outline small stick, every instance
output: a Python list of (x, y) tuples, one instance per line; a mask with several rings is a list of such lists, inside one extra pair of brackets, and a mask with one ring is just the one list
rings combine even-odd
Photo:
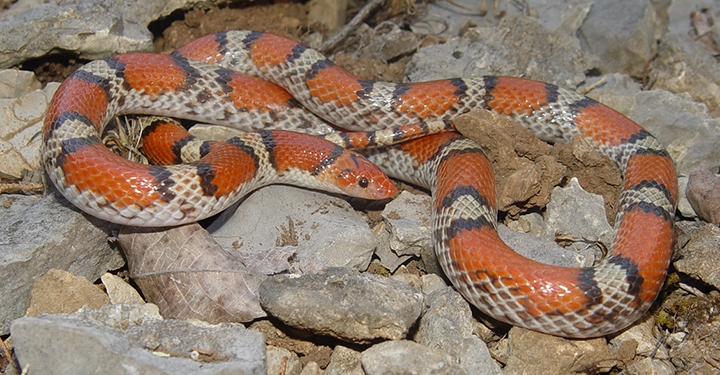
[(371, 12), (386, 0), (371, 0), (340, 30), (322, 44), (319, 48), (322, 53), (327, 53), (349, 35)]

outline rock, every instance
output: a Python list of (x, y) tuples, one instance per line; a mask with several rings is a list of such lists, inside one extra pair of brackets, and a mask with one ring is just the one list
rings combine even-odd
[(404, 338), (421, 313), (422, 297), (417, 290), (394, 280), (371, 274), (361, 274), (356, 271), (340, 268), (329, 268), (320, 273), (300, 276), (294, 275), (278, 275), (270, 277), (260, 284), (260, 303), (267, 312), (289, 326), (309, 330), (318, 334), (328, 335), (351, 342), (364, 343), (380, 338), (389, 339), (399, 339)]
[(48, 104), (59, 83), (50, 83), (44, 89), (34, 88), (39, 86), (32, 73), (15, 70), (2, 70), (0, 74), (0, 125), (0, 177), (11, 179), (20, 179), (23, 175), (23, 171), (34, 171), (40, 169), (41, 163), (39, 151), (43, 137), (36, 136), (41, 132), (43, 118)]
[(366, 375), (362, 368), (361, 357), (361, 353), (349, 348), (339, 345), (335, 347), (329, 363), (325, 370), (327, 375)]
[[(635, 324), (612, 339), (610, 343), (618, 359), (628, 363), (627, 372), (634, 374), (674, 374), (674, 367), (669, 361), (668, 351), (666, 345), (657, 345), (659, 339), (657, 330), (655, 328), (655, 319), (649, 315), (641, 322)], [(622, 353), (627, 348), (635, 348), (632, 352), (632, 356)]]
[(639, 77), (643, 75), (645, 68), (657, 50), (656, 40), (659, 36), (655, 11), (649, 0), (628, 0), (620, 2), (609, 0), (595, 0), (587, 16), (579, 30), (580, 40), (584, 50), (596, 55), (600, 58), (597, 62), (602, 73), (620, 72)]
[(334, 0), (330, 1), (326, 0), (312, 0), (307, 4), (308, 12), (308, 24), (315, 29), (330, 34), (339, 29), (345, 25), (345, 16), (347, 8), (347, 0)]
[(66, 271), (57, 269), (51, 269), (36, 280), (31, 291), (29, 304), (26, 315), (29, 316), (37, 316), (42, 313), (56, 314), (57, 313), (72, 313), (83, 307), (87, 307), (92, 309), (96, 309), (106, 304), (110, 303), (110, 299), (101, 289), (94, 285), (85, 278), (78, 276)]
[(119, 251), (110, 248), (107, 242), (106, 223), (96, 220), (89, 221), (87, 217), (70, 207), (68, 202), (60, 203), (52, 196), (40, 198), (17, 195), (0, 195), (0, 233), (10, 234), (0, 245), (0, 291), (4, 301), (0, 306), (0, 335), (7, 334), (10, 321), (25, 314), (32, 285), (35, 280), (52, 268), (62, 269), (91, 280), (96, 280), (107, 271), (119, 268), (125, 263)]
[[(603, 243), (608, 249), (611, 245), (614, 234), (613, 228), (607, 222), (604, 202), (601, 196), (586, 192), (580, 185), (576, 178), (571, 178), (566, 187), (556, 187), (553, 191), (552, 197), (547, 206), (546, 217), (546, 225), (542, 238), (548, 241), (554, 241), (559, 233), (563, 237), (568, 235), (577, 240), (571, 246), (581, 253), (588, 248), (588, 244), (597, 241)], [(585, 253), (581, 255), (585, 259), (584, 266), (591, 266), (593, 262), (593, 254)]]
[(419, 343), (431, 348), (438, 348), (453, 356), (467, 374), (502, 374), (501, 370), (490, 355), (489, 351), (485, 343), (473, 334), (474, 328), (472, 314), (468, 302), (456, 291), (450, 287), (446, 286), (426, 294), (424, 303), (425, 309), (419, 323), (415, 339)]
[(576, 39), (557, 33), (547, 31), (534, 19), (526, 17), (505, 16), (496, 28), (478, 28), (462, 37), (450, 40), (446, 43), (428, 46), (420, 49), (412, 58), (405, 72), (409, 81), (413, 82), (445, 78), (490, 75), (501, 75), (520, 76), (544, 81), (565, 87), (575, 87), (585, 79), (584, 71), (590, 66)]
[(145, 302), (138, 292), (129, 284), (119, 277), (110, 273), (106, 273), (101, 278), (103, 284), (110, 300), (110, 303), (115, 304), (121, 303), (130, 304), (135, 303), (144, 304)]
[[(169, 15), (175, 10), (195, 4), (193, 0), (153, 1), (118, 3), (112, 0), (98, 0), (90, 2), (55, 2), (23, 4), (21, 1), (0, 15), (0, 32), (4, 37), (4, 42), (0, 48), (0, 68), (8, 68), (31, 58), (39, 57), (54, 51), (69, 51), (75, 53), (79, 58), (91, 60), (119, 53), (149, 51), (153, 49), (151, 32), (146, 28), (151, 21)], [(209, 4), (219, 1), (210, 1)]]
[[(385, 226), (390, 233), (390, 238), (386, 248), (379, 247), (377, 252), (382, 264), (392, 272), (403, 262), (413, 256), (421, 258), (427, 272), (437, 272), (439, 268), (430, 239), (431, 235), (431, 201), (427, 195), (415, 194), (403, 190), (400, 195), (386, 205), (382, 213)], [(383, 249), (391, 253), (386, 255)]]
[(287, 186), (268, 186), (253, 193), (245, 199), (227, 222), (221, 219), (211, 225), (208, 230), (221, 246), (231, 252), (248, 255), (255, 253), (265, 254), (270, 250), (289, 246), (295, 251), (293, 268), (297, 271), (313, 272), (326, 267), (349, 267), (365, 270), (369, 265), (377, 240), (363, 218), (344, 200), (324, 194)]
[(14, 69), (5, 69), (0, 71), (0, 99), (14, 99), (22, 96), (30, 92), (41, 89), (42, 86), (35, 76), (33, 72)]
[(266, 349), (267, 364), (268, 374), (300, 375), (302, 369), (302, 365), (297, 355), (294, 353), (284, 348), (268, 345)]
[(569, 340), (554, 336), (544, 334), (513, 326), (509, 333), (508, 352), (507, 364), (504, 370), (505, 375), (536, 373), (538, 369), (547, 374), (567, 374), (579, 371), (584, 372), (603, 372), (608, 371), (616, 365), (613, 354), (607, 346), (605, 339), (601, 338), (586, 340)]
[(117, 374), (190, 374), (225, 374), (232, 373), (255, 374), (266, 374), (264, 339), (260, 333), (248, 330), (239, 324), (227, 324), (213, 325), (161, 319), (149, 305), (107, 305), (95, 313), (83, 311), (72, 315), (46, 315), (36, 318), (21, 318), (12, 323), (11, 331), (16, 354), (21, 367), (37, 373), (68, 374), (110, 373)]
[(704, 168), (695, 168), (689, 176), (686, 195), (689, 202), (695, 213), (702, 219), (717, 226), (720, 225), (720, 175), (716, 175), (709, 170)]
[(715, 289), (720, 289), (720, 273), (717, 266), (720, 262), (720, 253), (716, 250), (720, 248), (720, 228), (711, 224), (703, 223), (696, 225), (688, 224), (681, 222), (677, 224), (678, 230), (684, 232), (683, 236), (678, 236), (678, 248), (675, 254), (676, 259), (673, 264), (677, 270), (703, 282), (712, 285)]
[(695, 41), (685, 33), (668, 34), (662, 39), (657, 57), (651, 62), (650, 79), (654, 82), (653, 88), (666, 90), (677, 93), (688, 93), (694, 100), (706, 104), (711, 115), (715, 117), (720, 116), (720, 71), (717, 67), (718, 63), (715, 59), (700, 43)]
[(456, 362), (451, 356), (439, 349), (431, 348), (413, 341), (402, 340), (398, 341), (388, 341), (374, 345), (362, 353), (361, 358), (362, 365), (367, 375), (400, 375), (404, 374), (425, 375), (445, 374), (462, 375), (467, 374)]
[(302, 370), (300, 374), (301, 375), (322, 375), (327, 373), (321, 369), (319, 365), (315, 362), (309, 362)]
[(671, 363), (651, 358), (645, 358), (634, 362), (627, 367), (627, 373), (631, 375), (672, 375), (676, 374), (675, 367)]

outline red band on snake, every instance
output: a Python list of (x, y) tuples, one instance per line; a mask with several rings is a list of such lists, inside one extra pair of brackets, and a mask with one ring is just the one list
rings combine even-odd
[[(380, 200), (396, 192), (387, 179), (361, 156), (310, 136), (268, 128), (292, 129), (325, 136), (338, 144), (365, 147), (386, 144), (333, 133), (332, 125), (354, 131), (387, 131), (402, 140), (402, 130), (415, 129), (416, 135), (437, 132), (437, 122), (449, 123), (457, 115), (478, 107), (502, 114), (530, 129), (545, 141), (567, 141), (577, 133), (617, 164), (625, 177), (615, 224), (616, 234), (610, 254), (596, 267), (564, 268), (537, 263), (520, 256), (504, 244), (496, 232), (496, 196), (492, 170), (477, 144), (453, 132), (426, 136), (394, 146), (365, 151), (366, 156), (389, 175), (430, 189), (433, 197), (433, 244), (445, 274), (463, 296), (485, 313), (504, 322), (566, 337), (594, 337), (616, 332), (633, 323), (649, 309), (662, 286), (671, 255), (677, 180), (674, 164), (657, 140), (628, 118), (593, 100), (546, 83), (511, 77), (476, 77), (403, 84), (367, 81), (337, 67), (318, 52), (286, 38), (258, 32), (232, 31), (205, 36), (180, 48), (170, 56), (146, 54), (121, 55), (93, 62), (75, 72), (60, 88), (53, 99), (45, 121), (43, 158), (48, 174), (63, 195), (86, 212), (109, 221), (133, 225), (166, 226), (195, 221), (218, 212), (254, 188), (273, 182), (291, 182)], [(150, 166), (133, 163), (114, 155), (100, 144), (100, 133), (111, 117), (125, 113), (169, 115), (255, 131), (206, 148), (197, 161), (173, 166)], [(293, 162), (308, 146), (321, 152), (307, 160)], [(230, 171), (242, 162), (245, 169), (233, 176)], [(241, 71), (262, 79), (247, 77), (233, 71)]]

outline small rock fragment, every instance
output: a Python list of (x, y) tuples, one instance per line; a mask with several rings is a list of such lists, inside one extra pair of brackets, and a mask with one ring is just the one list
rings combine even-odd
[(111, 303), (113, 304), (124, 303), (136, 303), (143, 304), (145, 302), (137, 291), (129, 284), (119, 277), (110, 273), (106, 273), (100, 278), (105, 288)]
[(98, 308), (103, 305), (110, 303), (108, 296), (99, 288), (91, 283), (85, 278), (63, 270), (57, 269), (50, 269), (47, 273), (37, 279), (33, 285), (30, 295), (30, 302), (27, 311), (27, 316), (37, 316), (42, 313), (72, 313), (85, 306), (94, 309)]

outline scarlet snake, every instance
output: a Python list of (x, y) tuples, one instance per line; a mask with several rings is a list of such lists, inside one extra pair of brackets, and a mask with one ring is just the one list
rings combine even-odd
[[(662, 286), (671, 255), (677, 180), (674, 164), (657, 140), (629, 119), (590, 98), (545, 83), (510, 77), (483, 77), (405, 84), (366, 81), (337, 67), (318, 52), (285, 38), (260, 32), (232, 31), (205, 36), (182, 47), (169, 56), (148, 54), (120, 55), (89, 63), (69, 77), (56, 92), (45, 119), (43, 160), (48, 174), (62, 195), (89, 214), (125, 225), (166, 226), (195, 221), (218, 212), (249, 191), (264, 184), (302, 179), (307, 186), (338, 190), (327, 185), (339, 182), (344, 192), (370, 198), (384, 198), (396, 192), (383, 175), (360, 156), (295, 133), (266, 129), (271, 126), (323, 134), (331, 129), (302, 108), (298, 103), (332, 124), (349, 130), (370, 131), (417, 124), (422, 129), (433, 120), (447, 121), (473, 108), (484, 108), (509, 117), (550, 141), (567, 141), (577, 133), (617, 164), (625, 176), (615, 224), (616, 236), (608, 257), (592, 268), (563, 268), (532, 262), (509, 249), (497, 236), (494, 180), (489, 164), (477, 144), (455, 133), (442, 133), (367, 152), (367, 157), (390, 175), (430, 189), (433, 197), (433, 243), (444, 273), (468, 300), (488, 315), (512, 324), (566, 337), (595, 337), (615, 332), (633, 323), (649, 309)], [(175, 116), (260, 131), (205, 147), (198, 161), (174, 166), (146, 166), (124, 160), (102, 146), (99, 134), (112, 116), (128, 112)], [(307, 154), (308, 141), (317, 152), (295, 165), (287, 158)], [(233, 73), (229, 69), (242, 71), (280, 85), (291, 94), (270, 83)], [(242, 174), (230, 172), (244, 160)]]

